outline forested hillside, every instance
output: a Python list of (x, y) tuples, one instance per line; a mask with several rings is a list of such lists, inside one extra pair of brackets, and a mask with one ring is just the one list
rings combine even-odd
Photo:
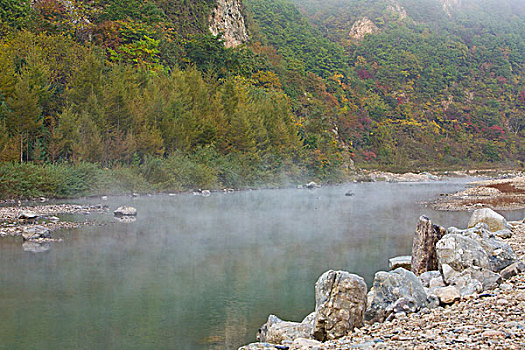
[[(351, 158), (362, 166), (375, 166), (406, 170), (416, 167), (438, 167), (476, 163), (524, 161), (525, 82), (524, 77), (525, 37), (525, 10), (521, 0), (412, 1), (332, 0), (220, 0), (220, 6), (242, 10), (250, 40), (240, 46), (226, 48), (220, 35), (215, 38), (209, 29), (218, 1), (183, 0), (0, 0), (0, 179), (2, 196), (18, 196), (27, 183), (39, 182), (40, 192), (24, 192), (24, 196), (52, 193), (62, 196), (106, 190), (116, 181), (126, 189), (149, 188), (159, 190), (252, 185), (314, 178), (327, 181), (345, 178)], [(355, 39), (348, 33), (361, 30), (353, 24), (366, 17), (372, 32)], [(60, 188), (60, 175), (68, 171), (74, 190)], [(33, 177), (20, 180), (29, 172)]]

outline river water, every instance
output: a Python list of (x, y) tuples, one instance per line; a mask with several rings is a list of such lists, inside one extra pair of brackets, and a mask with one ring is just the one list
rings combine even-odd
[[(216, 193), (206, 198), (189, 194), (173, 196), (162, 195), (132, 199), (127, 197), (111, 198), (107, 203), (113, 208), (120, 205), (133, 205), (139, 212), (136, 223), (115, 223), (110, 213), (87, 218), (106, 224), (59, 232), (65, 240), (43, 253), (24, 252), (19, 239), (0, 239), (0, 349), (237, 349), (240, 345), (254, 341), (256, 331), (271, 312), (284, 319), (299, 321), (314, 309), (314, 283), (327, 269), (343, 269), (363, 276), (370, 285), (376, 271), (387, 268), (389, 257), (410, 254), (413, 233), (419, 216), (425, 214), (440, 225), (465, 227), (469, 217), (468, 213), (436, 212), (418, 203), (435, 198), (441, 193), (450, 193), (465, 187), (465, 181), (412, 184), (369, 183), (332, 186), (314, 190), (263, 190), (238, 192), (230, 194)], [(354, 196), (344, 196), (349, 190)], [(81, 203), (95, 203), (92, 199)]]

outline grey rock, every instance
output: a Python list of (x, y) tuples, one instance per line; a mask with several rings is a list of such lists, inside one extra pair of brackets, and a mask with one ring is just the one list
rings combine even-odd
[(270, 315), (267, 322), (258, 330), (257, 339), (259, 342), (277, 344), (282, 344), (287, 341), (291, 342), (295, 339), (300, 338), (311, 338), (312, 328), (311, 324), (294, 322), (283, 321), (274, 315)]
[(117, 216), (136, 216), (137, 214), (137, 209), (133, 207), (127, 206), (123, 206), (118, 208), (114, 211), (114, 215)]
[(492, 237), (482, 241), (480, 243), (485, 250), (489, 254), (490, 269), (495, 272), (498, 272), (511, 265), (516, 262), (518, 258), (510, 246), (500, 238)]
[(26, 227), (23, 229), (22, 236), (25, 241), (34, 240), (44, 238), (51, 238), (50, 230), (42, 226), (33, 226), (29, 227)]
[(525, 272), (525, 265), (522, 261), (518, 261), (508, 266), (501, 271), (500, 272), (501, 277), (505, 280), (517, 275), (520, 273)]
[(436, 277), (430, 280), (429, 284), (429, 288), (444, 287), (445, 285), (444, 281), (443, 280), (442, 276), (438, 276), (440, 277)]
[(428, 271), (424, 273), (419, 276), (418, 277), (422, 283), (423, 286), (427, 288), (431, 287), (430, 286), (430, 281), (435, 278), (442, 277), (441, 274), (441, 272), (436, 270), (437, 271)]
[(364, 322), (364, 314), (366, 309), (367, 297), (367, 287), (363, 278), (357, 275), (344, 271), (335, 271), (331, 270), (324, 273), (318, 280), (315, 285), (316, 305), (316, 315), (314, 323), (313, 336), (316, 339), (322, 341), (336, 339), (345, 335), (356, 327), (361, 327)]
[(485, 268), (481, 268), (477, 266), (472, 266), (460, 272), (453, 269), (448, 265), (444, 264), (442, 267), (444, 280), (447, 284), (455, 286), (462, 291), (461, 295), (470, 295), (475, 292), (480, 292), (483, 290), (495, 289), (501, 281), (501, 276), (497, 273)]
[(441, 304), (451, 304), (460, 299), (461, 297), (459, 290), (456, 287), (452, 286), (449, 286), (445, 287), (439, 288), (435, 291), (435, 295), (439, 298)]
[(276, 348), (274, 344), (272, 344), (260, 342), (261, 343), (254, 343), (240, 347), (238, 350), (276, 350)]
[(322, 343), (316, 340), (303, 338), (299, 338), (294, 340), (291, 346), (291, 349), (310, 350), (320, 350), (322, 347)]
[[(447, 236), (452, 235), (460, 235), (473, 240), (477, 241), (482, 248), (487, 254), (489, 261), (489, 267), (493, 272), (498, 272), (517, 261), (517, 256), (513, 251), (509, 244), (489, 231), (487, 224), (483, 223), (479, 223), (475, 227), (465, 230), (461, 230), (453, 227), (448, 229), (448, 233)], [(457, 271), (458, 267), (453, 266)], [(485, 266), (476, 265), (476, 266), (485, 267)]]
[(494, 234), (495, 236), (503, 239), (508, 239), (512, 237), (512, 231), (509, 229), (503, 229), (505, 230), (501, 230), (494, 232)]
[(467, 268), (473, 266), (478, 266), (484, 268), (489, 268), (490, 264), (488, 254), (476, 240), (457, 234), (446, 234), (436, 245), (436, 250), (440, 266), (446, 264), (457, 271), (462, 271)]
[(429, 218), (422, 216), (419, 219), (416, 230), (414, 234), (411, 261), (411, 271), (417, 275), (421, 274), (428, 271), (438, 270), (438, 261), (436, 253), (436, 243), (445, 235), (446, 231), (444, 227), (432, 224)]
[(425, 309), (432, 309), (436, 308), (440, 305), (440, 301), (438, 297), (434, 294), (431, 293), (427, 295), (427, 301), (428, 305), (427, 308), (423, 308), (422, 312)]
[(396, 313), (404, 312), (405, 314), (417, 312), (419, 309), (415, 300), (411, 297), (407, 296), (408, 297), (403, 297), (397, 300), (392, 306), (392, 312), (398, 314)]
[(389, 268), (390, 270), (394, 270), (401, 267), (407, 270), (411, 270), (411, 261), (412, 257), (410, 256), (400, 256), (389, 259)]
[(365, 315), (365, 320), (370, 323), (384, 321), (398, 299), (405, 297), (411, 298), (415, 301), (417, 310), (427, 306), (427, 295), (421, 282), (413, 273), (402, 268), (389, 272), (380, 271), (375, 274), (373, 285), (368, 295), (368, 306)]
[(478, 209), (474, 211), (469, 221), (468, 226), (469, 228), (475, 226), (479, 223), (484, 223), (488, 225), (490, 231), (494, 232), (506, 229), (511, 229), (504, 217), (496, 212), (489, 208), (481, 208), (483, 209)]

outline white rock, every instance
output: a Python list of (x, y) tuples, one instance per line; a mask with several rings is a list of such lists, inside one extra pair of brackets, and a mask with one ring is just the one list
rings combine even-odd
[(501, 215), (489, 208), (484, 208), (482, 209), (478, 209), (474, 211), (472, 215), (468, 224), (469, 228), (473, 227), (480, 223), (484, 223), (488, 225), (490, 231), (494, 232), (507, 229), (511, 229), (507, 222), (505, 218)]

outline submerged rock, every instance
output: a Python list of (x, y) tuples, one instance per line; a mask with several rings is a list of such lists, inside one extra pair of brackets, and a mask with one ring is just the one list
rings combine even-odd
[(413, 240), (413, 244), (411, 262), (411, 271), (417, 275), (421, 274), (428, 271), (438, 270), (438, 261), (436, 251), (436, 243), (446, 234), (446, 229), (440, 226), (432, 224), (429, 218), (422, 216), (419, 219)]
[(24, 251), (28, 252), (37, 253), (41, 253), (49, 250), (51, 247), (50, 243), (45, 243), (47, 242), (42, 243), (30, 241), (25, 241), (22, 245)]
[(365, 320), (370, 323), (379, 322), (383, 322), (393, 310), (396, 302), (402, 298), (410, 298), (414, 301), (416, 311), (428, 305), (427, 295), (421, 282), (414, 273), (399, 267), (398, 269), (390, 272), (380, 271), (375, 274), (373, 285), (368, 295), (368, 306), (365, 315)]
[(114, 211), (114, 215), (118, 217), (127, 216), (136, 216), (137, 214), (137, 209), (133, 207), (127, 206), (123, 206), (118, 208)]
[(469, 228), (474, 227), (479, 223), (483, 223), (487, 224), (490, 231), (494, 232), (507, 229), (511, 229), (507, 222), (505, 218), (501, 215), (489, 208), (481, 208), (483, 209), (478, 209), (474, 211), (469, 221), (468, 226)]
[(364, 320), (364, 314), (366, 309), (367, 297), (367, 287), (363, 278), (357, 275), (344, 271), (335, 271), (331, 270), (324, 273), (318, 280), (315, 286), (316, 304), (316, 310), (313, 331), (314, 338), (321, 341), (336, 339), (345, 335), (356, 327), (362, 327)]

